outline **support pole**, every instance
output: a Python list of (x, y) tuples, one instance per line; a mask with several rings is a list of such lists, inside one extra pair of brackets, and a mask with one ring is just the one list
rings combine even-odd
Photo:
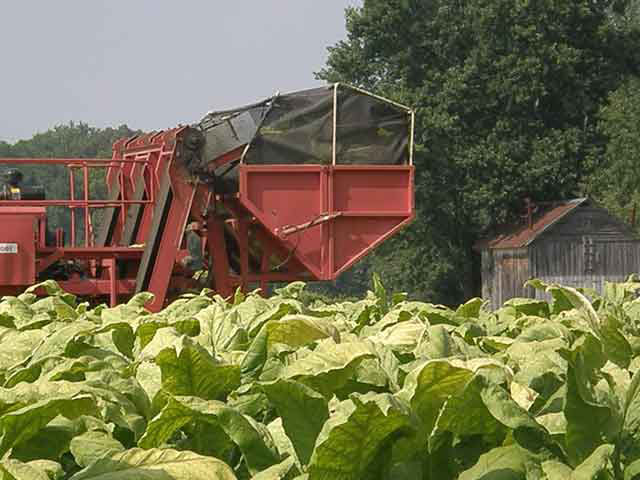
[(114, 308), (117, 304), (118, 294), (117, 285), (118, 281), (117, 276), (117, 261), (115, 257), (107, 260), (110, 273), (110, 306)]
[(238, 230), (240, 254), (240, 266), (241, 270), (240, 274), (241, 278), (241, 289), (244, 293), (248, 291), (249, 260), (249, 220), (246, 218), (240, 218), (238, 225)]
[(262, 244), (263, 249), (261, 261), (261, 274), (262, 272), (260, 283), (259, 281), (259, 286), (261, 290), (262, 295), (266, 296), (267, 292), (267, 282), (265, 278), (264, 279), (264, 274), (268, 273), (270, 264), (269, 265), (271, 253), (270, 245)]
[[(76, 233), (76, 215), (75, 206), (71, 207), (70, 206), (71, 228), (71, 236), (70, 234), (71, 242), (71, 246), (74, 247), (76, 246), (76, 241), (75, 237)], [(75, 200), (75, 190), (74, 167), (72, 166), (69, 167), (70, 195), (70, 199), (73, 203)]]
[(213, 265), (210, 272), (210, 284), (212, 289), (222, 296), (226, 298), (233, 294), (229, 279), (229, 269), (228, 256), (224, 234), (224, 220), (216, 216), (210, 215), (207, 221), (207, 245), (209, 253), (209, 257)]

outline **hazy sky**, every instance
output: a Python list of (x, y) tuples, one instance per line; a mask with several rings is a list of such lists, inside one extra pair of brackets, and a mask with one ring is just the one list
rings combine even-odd
[(74, 119), (100, 127), (125, 124), (145, 130), (162, 129), (196, 121), (209, 110), (240, 106), (266, 97), (278, 90), (285, 92), (319, 85), (312, 74), (324, 65), (327, 47), (345, 38), (344, 13), (345, 6), (361, 4), (361, 0), (128, 0), (65, 0), (51, 1), (22, 0), (4, 2), (0, 11), (0, 140), (12, 142)]

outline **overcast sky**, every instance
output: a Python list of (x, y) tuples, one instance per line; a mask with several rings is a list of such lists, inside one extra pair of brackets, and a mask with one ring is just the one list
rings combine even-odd
[(21, 0), (3, 2), (0, 12), (0, 140), (12, 142), (46, 130), (54, 125), (76, 120), (100, 127), (124, 125), (145, 130), (162, 129), (196, 121), (209, 110), (240, 106), (266, 97), (278, 90), (283, 92), (318, 86), (313, 74), (325, 64), (327, 47), (345, 38), (344, 8), (361, 4), (361, 0), (101, 0), (61, 0), (55, 1)]

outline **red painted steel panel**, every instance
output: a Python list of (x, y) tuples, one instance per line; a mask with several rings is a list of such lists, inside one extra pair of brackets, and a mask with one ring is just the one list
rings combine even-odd
[(196, 190), (195, 185), (189, 182), (184, 171), (172, 162), (167, 173), (172, 185), (172, 196), (169, 209), (164, 227), (160, 232), (162, 236), (156, 257), (152, 259), (153, 264), (151, 276), (147, 290), (154, 294), (154, 300), (147, 307), (153, 312), (163, 309), (180, 245), (184, 236), (186, 225), (188, 220)]
[(0, 208), (0, 285), (11, 286), (28, 286), (35, 283), (36, 273), (36, 243), (39, 230), (38, 219), (44, 216), (44, 208), (39, 209), (14, 207)]
[[(316, 167), (315, 171), (307, 169), (299, 171), (294, 167), (287, 171), (273, 171), (267, 167), (267, 172), (260, 167), (250, 171), (246, 178), (246, 198), (249, 206), (255, 206), (258, 212), (260, 221), (271, 231), (286, 225), (294, 225), (312, 220), (320, 215), (321, 211), (320, 182), (320, 167)], [(295, 249), (296, 257), (316, 275), (320, 276), (320, 249), (322, 245), (320, 228), (313, 228), (290, 236), (287, 240), (281, 240), (288, 249)]]
[(385, 171), (377, 170), (364, 172), (355, 170), (339, 170), (334, 172), (334, 207), (335, 211), (352, 212), (359, 212), (382, 211), (397, 212), (404, 215), (408, 213), (411, 191), (409, 187), (409, 177), (406, 170)]
[[(360, 165), (354, 166), (240, 165), (240, 201), (266, 229), (276, 236), (285, 227), (300, 227), (296, 232), (279, 240), (317, 279), (329, 281), (367, 254), (384, 240), (412, 221), (415, 215), (414, 208), (413, 166), (378, 166)], [(319, 224), (303, 228), (305, 223), (320, 220)]]
[(365, 217), (350, 217), (338, 217), (334, 223), (335, 255), (335, 272), (343, 271), (353, 264), (385, 239), (406, 221), (406, 216), (390, 217)]

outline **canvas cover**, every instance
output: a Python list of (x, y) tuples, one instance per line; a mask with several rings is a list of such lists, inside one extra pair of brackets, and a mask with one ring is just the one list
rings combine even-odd
[[(334, 86), (329, 86), (275, 97), (243, 160), (248, 164), (331, 164), (333, 160)], [(344, 85), (338, 85), (337, 95), (336, 142), (336, 164), (408, 164), (409, 152), (410, 120), (408, 110)]]
[[(411, 113), (409, 109), (346, 85), (339, 84), (274, 96), (261, 102), (236, 109), (209, 113), (192, 129), (182, 157), (185, 165), (193, 173), (215, 185), (216, 191), (225, 192), (237, 191), (237, 162), (212, 169), (211, 162), (225, 154), (248, 144), (241, 161), (249, 165), (329, 165), (333, 163), (334, 131), (335, 127), (335, 165), (400, 165), (409, 163), (411, 124)], [(334, 124), (334, 107), (337, 111)]]

